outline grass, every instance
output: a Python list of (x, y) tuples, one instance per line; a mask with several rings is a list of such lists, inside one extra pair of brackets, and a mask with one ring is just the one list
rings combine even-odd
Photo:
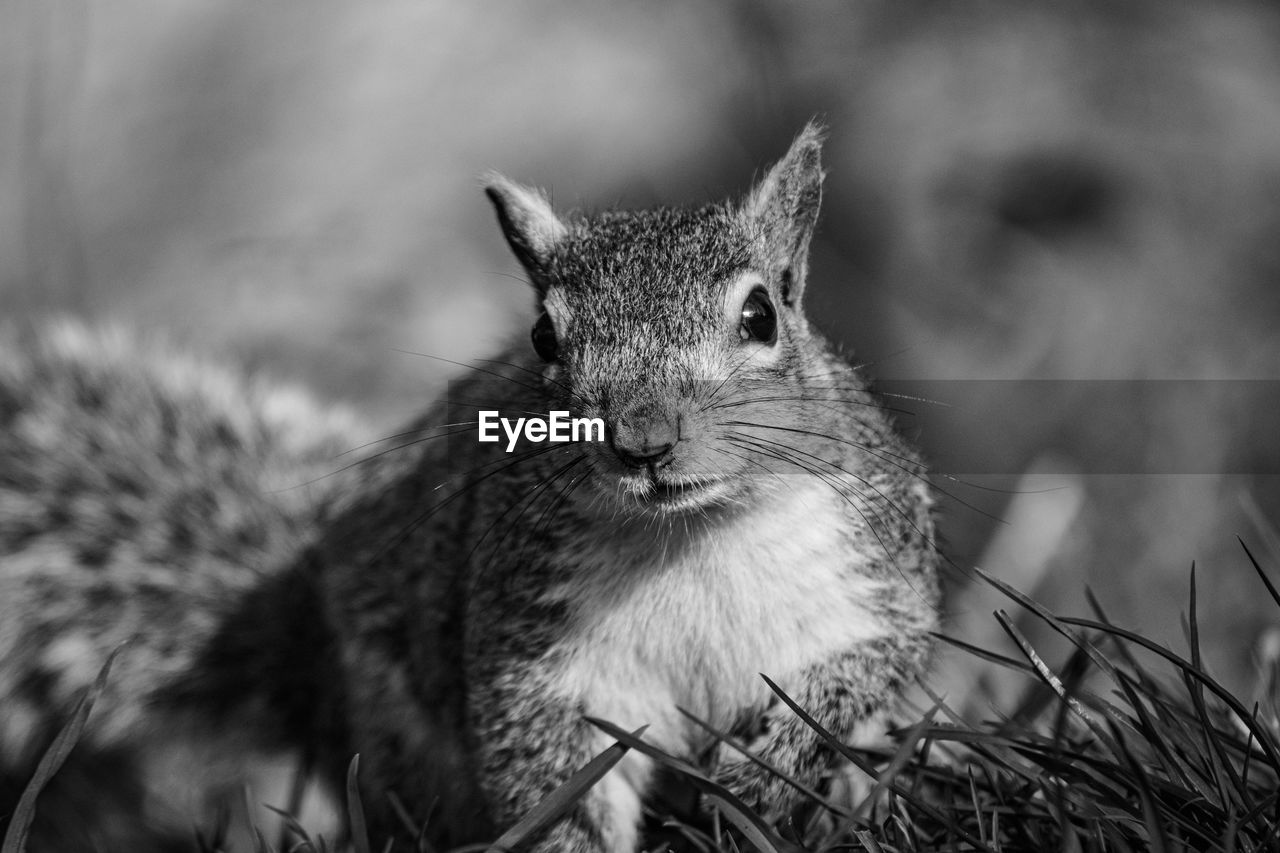
[[(1046, 664), (1003, 610), (996, 616), (1021, 651), (1018, 659), (941, 638), (990, 663), (1020, 671), (1040, 686), (996, 719), (973, 723), (936, 697), (914, 724), (893, 732), (888, 746), (861, 748), (837, 741), (771, 682), (770, 687), (846, 760), (874, 780), (862, 797), (842, 802), (808, 789), (805, 806), (781, 820), (767, 821), (689, 762), (666, 754), (604, 720), (591, 721), (617, 740), (488, 849), (512, 849), (569, 809), (631, 748), (643, 752), (699, 793), (714, 817), (702, 824), (664, 817), (665, 842), (653, 849), (779, 853), (854, 851), (882, 853), (1057, 851), (1223, 851), (1280, 851), (1280, 726), (1273, 680), (1263, 701), (1246, 703), (1226, 690), (1205, 670), (1200, 656), (1194, 567), (1186, 626), (1187, 652), (1180, 655), (1110, 622), (1095, 601), (1093, 618), (1062, 618), (994, 578), (982, 577), (1005, 595), (1012, 606), (1026, 611), (1069, 640), (1075, 650), (1057, 671)], [(36, 794), (73, 745), (92, 704), (93, 692), (83, 700), (37, 773), (12, 820), (0, 853), (19, 853)], [(358, 758), (351, 763), (347, 785), (349, 848), (357, 853), (393, 850), (368, 839), (357, 784)], [(309, 836), (286, 814), (287, 840), (274, 845), (258, 832), (255, 853), (325, 853), (346, 848)], [(1247, 547), (1245, 552), (1280, 614), (1280, 593)], [(210, 853), (222, 847), (216, 836), (199, 844)], [(418, 851), (432, 851), (420, 838)]]
[[(968, 850), (985, 851), (1259, 851), (1280, 849), (1280, 744), (1274, 702), (1247, 706), (1206, 674), (1199, 654), (1193, 569), (1188, 624), (1189, 653), (1183, 657), (1109, 622), (1095, 603), (1096, 619), (1058, 618), (1008, 587), (1001, 590), (1070, 640), (1076, 649), (1060, 678), (1047, 668), (1003, 612), (998, 617), (1022, 650), (1025, 661), (970, 650), (1002, 665), (1020, 669), (1042, 682), (1053, 701), (1033, 697), (1000, 722), (976, 726), (945, 710), (946, 722), (915, 728), (899, 739), (900, 749), (911, 749), (914, 759), (888, 781), (894, 794), (881, 805), (869, 850), (934, 851)], [(1135, 647), (1151, 652), (1169, 667), (1174, 678), (1160, 677), (1131, 653)], [(1081, 687), (1091, 670), (1108, 689), (1107, 695)], [(1278, 606), (1280, 598), (1255, 560), (1254, 566)]]

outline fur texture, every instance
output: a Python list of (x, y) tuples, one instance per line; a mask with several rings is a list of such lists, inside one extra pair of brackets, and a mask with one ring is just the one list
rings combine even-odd
[[(315, 487), (292, 488), (330, 471), (333, 457), (362, 433), (355, 419), (334, 409), (321, 410), (299, 391), (267, 384), (179, 354), (170, 346), (61, 322), (36, 336), (9, 329), (0, 339), (0, 704), (0, 814), (8, 814), (31, 771), (73, 704), (117, 646), (122, 651), (84, 739), (42, 798), (30, 850), (149, 849), (149, 844), (190, 843), (192, 822), (222, 784), (235, 793), (244, 769), (223, 757), (284, 747), (251, 736), (254, 727), (222, 727), (218, 733), (199, 722), (193, 727), (152, 707), (159, 690), (190, 670), (201, 647), (235, 611), (239, 599), (300, 548), (325, 515), (326, 501)], [(247, 657), (241, 684), (248, 685), (262, 661)], [(179, 777), (160, 770), (185, 760)]]

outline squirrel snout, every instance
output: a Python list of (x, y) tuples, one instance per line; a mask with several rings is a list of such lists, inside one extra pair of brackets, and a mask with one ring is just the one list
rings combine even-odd
[(675, 420), (662, 416), (621, 419), (608, 426), (607, 433), (610, 447), (618, 458), (627, 466), (637, 468), (662, 465), (669, 457), (673, 449), (680, 440), (679, 425)]

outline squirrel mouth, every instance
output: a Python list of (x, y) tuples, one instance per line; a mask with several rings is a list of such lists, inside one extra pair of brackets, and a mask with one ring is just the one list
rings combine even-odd
[(678, 500), (702, 490), (702, 486), (695, 483), (670, 483), (654, 482), (653, 487), (653, 499), (664, 501)]
[(662, 512), (670, 512), (703, 507), (720, 499), (724, 490), (723, 486), (717, 481), (665, 482), (651, 477), (647, 482), (645, 489), (637, 495), (643, 504)]

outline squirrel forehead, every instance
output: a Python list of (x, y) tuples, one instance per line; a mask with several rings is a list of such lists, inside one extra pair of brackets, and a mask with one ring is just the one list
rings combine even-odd
[(722, 204), (697, 208), (660, 208), (636, 211), (611, 211), (578, 222), (554, 252), (552, 286), (563, 290), (569, 304), (596, 296), (624, 305), (633, 299), (697, 301), (700, 296), (713, 297), (718, 284), (751, 265), (751, 239), (735, 212)]

